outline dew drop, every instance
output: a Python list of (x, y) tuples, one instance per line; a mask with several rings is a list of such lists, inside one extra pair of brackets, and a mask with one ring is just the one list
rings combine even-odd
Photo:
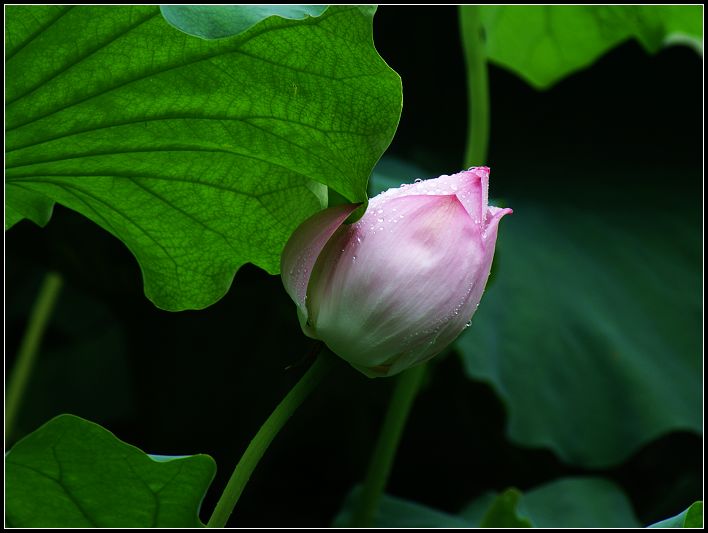
[(379, 223), (381, 223), (385, 220), (384, 219), (380, 217), (377, 219)]
[(414, 183), (421, 183), (423, 180), (419, 178), (418, 178), (414, 180)]

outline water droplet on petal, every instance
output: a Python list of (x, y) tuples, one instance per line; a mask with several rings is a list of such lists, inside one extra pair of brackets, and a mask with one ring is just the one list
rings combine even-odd
[(418, 178), (414, 180), (414, 183), (421, 183), (423, 180), (419, 178)]

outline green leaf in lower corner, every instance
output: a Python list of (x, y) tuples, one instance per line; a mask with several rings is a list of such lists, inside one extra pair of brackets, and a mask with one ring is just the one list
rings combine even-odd
[(507, 431), (512, 441), (527, 446), (550, 448), (566, 462), (587, 467), (605, 467), (621, 462), (643, 445), (665, 433), (678, 430), (702, 431), (701, 313), (701, 266), (700, 211), (687, 207), (679, 218), (635, 197), (631, 210), (602, 198), (596, 201), (594, 210), (558, 202), (526, 203), (509, 199), (515, 214), (501, 222), (497, 246), (495, 282), (488, 287), (470, 326), (456, 341), (469, 377), (489, 382), (506, 404), (508, 415)]
[(119, 440), (110, 432), (95, 424), (71, 415), (60, 415), (18, 442), (6, 455), (5, 509), (6, 525), (13, 527), (201, 527), (198, 514), (202, 499), (215, 474), (216, 465), (209, 456), (201, 455), (156, 460), (134, 447)]
[(194, 5), (167, 5), (160, 8), (163, 16), (172, 25), (188, 34), (208, 39), (215, 39), (228, 37), (240, 34), (264, 19), (272, 16), (276, 16), (287, 19), (300, 19), (320, 16), (328, 6), (320, 5), (229, 5), (214, 6)]
[(295, 20), (269, 16), (236, 36), (210, 41), (184, 34), (166, 22), (156, 6), (9, 6), (6, 18), (6, 228), (24, 217), (45, 224), (54, 201), (79, 212), (122, 240), (136, 257), (143, 273), (146, 295), (159, 307), (170, 310), (197, 309), (211, 305), (227, 292), (236, 270), (247, 261), (277, 274), (281, 249), (299, 223), (325, 205), (328, 186), (352, 202), (365, 201), (367, 180), (375, 163), (391, 141), (401, 113), (401, 80), (376, 53), (372, 37), (373, 7), (330, 7), (319, 16)]
[(651, 528), (703, 528), (703, 501), (696, 501), (687, 509), (678, 515), (648, 526)]
[(609, 49), (631, 38), (639, 40), (649, 52), (655, 52), (663, 46), (673, 44), (688, 44), (702, 53), (702, 21), (703, 9), (702, 5), (684, 6), (667, 5), (635, 6), (576, 5), (572, 6), (482, 6), (480, 10), (487, 41), (487, 53), (490, 61), (513, 71), (538, 88), (547, 88), (572, 72), (588, 66)]
[[(464, 519), (429, 507), (412, 501), (385, 494), (380, 499), (378, 510), (374, 518), (374, 527), (397, 528), (467, 528), (471, 526), (470, 522)], [(361, 486), (356, 486), (348, 495), (339, 513), (333, 521), (333, 527), (350, 527), (358, 502)]]

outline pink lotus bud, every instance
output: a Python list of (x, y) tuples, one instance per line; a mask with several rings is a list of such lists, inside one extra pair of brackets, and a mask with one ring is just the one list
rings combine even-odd
[(494, 253), (499, 219), (512, 210), (487, 206), (489, 169), (485, 166), (388, 190), (371, 199), (364, 217), (348, 226), (344, 222), (358, 205), (336, 206), (317, 213), (298, 227), (285, 247), (280, 264), (285, 289), (297, 305), (302, 328), (306, 335), (323, 341), (332, 351), (369, 376), (392, 375), (429, 359), (441, 351), (466, 328), (479, 303), (488, 278)]

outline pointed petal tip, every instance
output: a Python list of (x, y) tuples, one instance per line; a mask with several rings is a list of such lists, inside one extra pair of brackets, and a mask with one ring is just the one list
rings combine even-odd
[(498, 223), (500, 219), (504, 216), (509, 214), (513, 214), (513, 209), (509, 208), (501, 208), (493, 206), (488, 206), (488, 213), (489, 217), (487, 223), (488, 225), (494, 223)]
[(486, 175), (488, 177), (490, 173), (490, 168), (486, 166), (478, 166), (476, 167), (469, 167), (468, 172), (474, 172), (481, 176), (485, 176)]

